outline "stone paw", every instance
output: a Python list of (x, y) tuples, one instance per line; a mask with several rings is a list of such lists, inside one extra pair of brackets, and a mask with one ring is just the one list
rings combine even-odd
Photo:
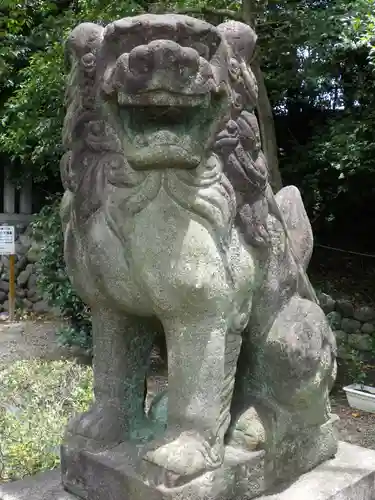
[(166, 443), (150, 451), (145, 455), (144, 459), (180, 476), (191, 476), (195, 477), (203, 473), (208, 470), (216, 469), (222, 465), (224, 454), (224, 446), (216, 446), (212, 448), (206, 441), (195, 433), (191, 432), (182, 432), (177, 438)]
[(124, 421), (124, 414), (117, 408), (113, 406), (107, 407), (102, 407), (95, 404), (87, 411), (81, 414), (71, 420), (68, 425), (66, 432), (66, 437), (72, 437), (83, 438), (88, 442), (100, 442), (106, 445), (116, 444), (124, 440), (125, 436)]
[(232, 446), (245, 448), (250, 451), (258, 450), (264, 448), (266, 437), (265, 429), (261, 419), (257, 411), (254, 407), (251, 407), (242, 414), (234, 425), (227, 441), (228, 444)]

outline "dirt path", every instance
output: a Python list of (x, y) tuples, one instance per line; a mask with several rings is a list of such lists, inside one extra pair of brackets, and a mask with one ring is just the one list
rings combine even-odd
[[(0, 368), (1, 364), (23, 359), (40, 358), (50, 360), (56, 360), (76, 357), (76, 351), (60, 346), (56, 336), (56, 330), (61, 325), (60, 321), (23, 321), (11, 324), (4, 322), (0, 322)], [(340, 418), (338, 425), (340, 439), (355, 444), (370, 448), (375, 449), (375, 414), (372, 414), (351, 409), (348, 405), (344, 394), (340, 391), (332, 395), (332, 409)], [(166, 387), (165, 370), (160, 370), (158, 363), (153, 363), (149, 383), (149, 390), (153, 395)]]
[(32, 321), (28, 320), (12, 323), (5, 321), (0, 321), (0, 364), (11, 362), (24, 359), (39, 358), (51, 360), (55, 360), (72, 357), (72, 350), (67, 348), (61, 347), (56, 336), (56, 331), (61, 324), (58, 320), (42, 321)]

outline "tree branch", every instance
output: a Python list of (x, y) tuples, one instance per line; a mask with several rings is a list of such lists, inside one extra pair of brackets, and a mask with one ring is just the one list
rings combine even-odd
[(218, 9), (206, 7), (200, 8), (192, 8), (180, 9), (176, 12), (179, 14), (187, 15), (191, 14), (214, 15), (226, 17), (235, 20), (239, 21), (243, 21), (243, 18), (240, 12), (235, 11), (227, 9)]

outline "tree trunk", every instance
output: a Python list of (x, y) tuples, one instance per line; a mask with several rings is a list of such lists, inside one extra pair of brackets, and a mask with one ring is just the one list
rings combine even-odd
[[(258, 95), (257, 112), (259, 123), (263, 151), (267, 160), (271, 187), (276, 194), (282, 188), (282, 182), (279, 168), (278, 155), (278, 150), (272, 108), (269, 100), (264, 78), (263, 74), (260, 67), (259, 54), (251, 65), (251, 67), (257, 81), (258, 87)], [(267, 5), (267, 0), (242, 0), (242, 16), (245, 22), (255, 29), (258, 18), (264, 15), (264, 12)]]
[(282, 187), (282, 181), (279, 168), (278, 155), (278, 150), (272, 108), (268, 97), (263, 74), (258, 59), (256, 59), (251, 66), (253, 72), (257, 81), (258, 87), (258, 92), (257, 113), (259, 122), (263, 151), (267, 160), (271, 187), (276, 194)]

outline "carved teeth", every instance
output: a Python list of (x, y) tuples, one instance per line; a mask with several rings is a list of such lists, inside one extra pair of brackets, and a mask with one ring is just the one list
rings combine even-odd
[(191, 108), (192, 107), (208, 107), (210, 103), (211, 98), (210, 94), (196, 95), (180, 94), (182, 95), (167, 93), (169, 92), (158, 91), (160, 92), (148, 92), (133, 95), (122, 92), (118, 92), (118, 102), (120, 106), (128, 106), (126, 107), (135, 106), (174, 106)]

